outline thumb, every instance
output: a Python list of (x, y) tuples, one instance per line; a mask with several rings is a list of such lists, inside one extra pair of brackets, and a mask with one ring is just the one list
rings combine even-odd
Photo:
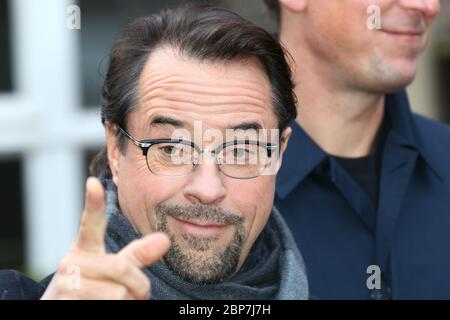
[(171, 243), (167, 235), (163, 233), (159, 232), (157, 233), (153, 233), (131, 243), (119, 252), (119, 255), (127, 259), (131, 263), (135, 266), (141, 269), (149, 266), (153, 264), (160, 259), (167, 252), (169, 248)]
[(89, 177), (86, 182), (85, 207), (83, 214), (82, 214), (78, 237), (75, 245), (79, 250), (94, 252), (104, 252), (104, 238), (106, 225), (105, 220), (105, 196), (104, 189), (99, 179), (93, 177)]

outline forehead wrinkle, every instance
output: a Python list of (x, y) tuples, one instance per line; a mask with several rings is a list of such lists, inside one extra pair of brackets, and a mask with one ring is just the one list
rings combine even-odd
[(270, 97), (270, 91), (264, 83), (262, 86), (252, 84), (247, 81), (243, 81), (237, 80), (232, 83), (220, 81), (209, 82), (200, 81), (190, 77), (169, 77), (169, 79), (159, 80), (155, 82), (150, 81), (148, 86), (143, 86), (140, 97), (142, 101), (148, 100), (160, 96), (170, 96), (183, 94), (192, 98), (199, 96), (214, 97), (227, 99), (234, 96), (240, 99), (252, 99), (256, 103), (266, 104)]
[(140, 103), (142, 106), (150, 108), (163, 107), (173, 108), (183, 110), (196, 110), (204, 113), (205, 109), (199, 109), (199, 107), (208, 107), (207, 114), (234, 112), (244, 109), (250, 112), (264, 113), (272, 109), (272, 102), (270, 94), (261, 92), (261, 88), (253, 85), (253, 89), (246, 89), (251, 86), (241, 83), (247, 87), (242, 88), (236, 85), (229, 85), (224, 89), (209, 85), (198, 86), (184, 83), (180, 86), (169, 83), (169, 85), (150, 85), (152, 90), (142, 97)]
[(267, 81), (262, 81), (259, 83), (253, 82), (249, 82), (248, 79), (242, 79), (239, 77), (229, 78), (229, 81), (222, 81), (216, 78), (208, 78), (207, 81), (199, 78), (198, 76), (185, 75), (161, 73), (153, 75), (151, 74), (142, 76), (141, 87), (147, 91), (151, 90), (155, 87), (161, 86), (165, 86), (169, 87), (175, 85), (182, 85), (184, 84), (196, 86), (197, 90), (206, 87), (208, 92), (215, 88), (245, 88), (251, 90), (257, 90), (263, 92), (271, 87)]
[[(174, 109), (180, 113), (177, 112), (177, 118), (182, 117), (185, 115), (193, 120), (199, 119), (199, 113), (204, 117), (210, 118), (211, 115), (223, 115), (221, 116), (231, 115), (231, 117), (237, 117), (238, 114), (244, 114), (248, 115), (244, 119), (248, 121), (252, 120), (252, 114), (256, 120), (263, 120), (262, 117), (265, 113), (261, 111), (261, 108), (249, 108), (245, 110), (241, 108), (235, 108), (235, 110), (230, 111), (230, 107), (216, 107), (208, 108), (206, 113), (204, 107), (193, 106), (195, 107), (187, 109), (185, 105), (173, 105), (173, 104), (167, 107), (161, 106), (149, 108), (147, 110), (145, 113), (145, 118), (148, 123), (150, 123), (151, 119), (156, 116), (168, 114), (174, 114)], [(188, 125), (188, 121), (186, 119), (182, 119), (186, 126)], [(242, 115), (238, 117), (242, 120)]]
[(185, 108), (192, 108), (196, 106), (215, 108), (226, 107), (228, 111), (232, 105), (238, 108), (253, 108), (263, 109), (263, 111), (267, 111), (267, 104), (265, 101), (253, 99), (248, 97), (216, 96), (200, 97), (196, 95), (180, 94), (169, 96), (152, 98), (148, 103), (144, 101), (142, 105), (150, 106), (167, 105), (165, 106), (176, 105), (184, 105)]
[[(229, 108), (209, 108), (206, 114), (201, 106), (203, 112), (202, 112), (200, 117), (199, 114), (196, 110), (188, 110), (184, 107), (181, 107), (177, 113), (177, 119), (182, 118), (185, 124), (185, 128), (189, 130), (193, 128), (193, 121), (204, 120), (204, 128), (212, 127), (210, 128), (226, 129), (233, 124), (240, 124), (245, 118), (245, 121), (253, 121), (259, 123), (264, 128), (276, 128), (277, 126), (276, 120), (271, 126), (264, 117), (265, 113), (259, 112), (256, 110), (247, 110), (237, 109), (232, 112), (229, 111)], [(149, 125), (147, 126), (155, 116), (167, 115), (174, 114), (174, 108), (154, 107), (156, 108), (150, 108), (144, 111), (141, 118), (145, 119), (145, 126), (150, 129)]]

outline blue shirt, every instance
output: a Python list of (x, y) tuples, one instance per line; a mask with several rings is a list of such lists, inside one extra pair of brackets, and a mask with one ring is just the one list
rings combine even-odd
[[(450, 127), (411, 113), (406, 94), (402, 91), (386, 97), (385, 110), (390, 126), (382, 151), (379, 179), (378, 206), (374, 205), (369, 196), (351, 177), (336, 159), (326, 154), (296, 123), (292, 123), (293, 132), (283, 159), (283, 164), (277, 176), (277, 183), (275, 204), (284, 216), (293, 233), (306, 264), (311, 296), (321, 299), (376, 299), (382, 298), (405, 299), (450, 299)], [(368, 288), (367, 283), (370, 276), (375, 274), (373, 270), (367, 268), (372, 265), (380, 266), (381, 273), (381, 290)]]

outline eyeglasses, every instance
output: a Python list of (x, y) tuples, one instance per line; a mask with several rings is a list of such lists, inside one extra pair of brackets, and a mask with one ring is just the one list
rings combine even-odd
[(161, 139), (145, 140), (139, 141), (133, 137), (120, 127), (118, 127), (121, 132), (143, 151), (149, 171), (158, 176), (177, 177), (184, 176), (192, 173), (198, 165), (202, 154), (207, 152), (215, 157), (215, 162), (218, 166), (219, 170), (226, 176), (237, 179), (249, 179), (258, 177), (267, 169), (272, 165), (274, 151), (278, 149), (277, 145), (260, 141), (244, 140), (235, 140), (224, 143), (218, 146), (213, 150), (203, 150), (194, 142), (181, 139)]

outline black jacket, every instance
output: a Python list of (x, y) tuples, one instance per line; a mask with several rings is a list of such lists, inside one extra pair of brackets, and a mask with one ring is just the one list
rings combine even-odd
[(45, 279), (39, 283), (29, 278), (23, 274), (17, 271), (9, 270), (2, 270), (0, 273), (0, 300), (35, 300), (40, 299), (44, 292), (47, 286), (51, 279), (51, 276)]

